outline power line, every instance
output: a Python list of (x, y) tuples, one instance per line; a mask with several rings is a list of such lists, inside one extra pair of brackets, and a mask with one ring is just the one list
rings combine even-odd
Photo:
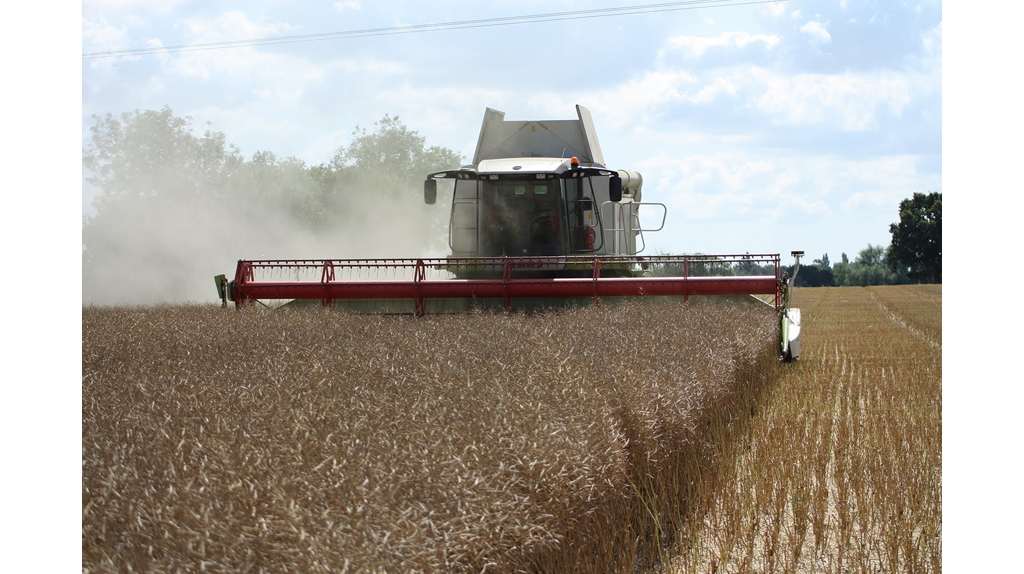
[(85, 53), (82, 57), (87, 60), (118, 57), (222, 49), (355, 38), (454, 30), (596, 18), (721, 7), (783, 2), (787, 0), (685, 0), (683, 1), (560, 12), (457, 21), (452, 22), (354, 30), (324, 33), (282, 36), (253, 39), (212, 42)]

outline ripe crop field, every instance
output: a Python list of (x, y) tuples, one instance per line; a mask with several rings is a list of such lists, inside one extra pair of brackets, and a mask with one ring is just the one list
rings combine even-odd
[(360, 316), (320, 311), (228, 311), (209, 306), (83, 309), (82, 546), (84, 571), (469, 571), (622, 572), (651, 569), (685, 572), (779, 572), (940, 571), (941, 554), (941, 286), (884, 288), (797, 289), (795, 302), (804, 310), (803, 356), (795, 365), (777, 363), (775, 315), (766, 306), (706, 301), (650, 306), (636, 303), (531, 315), (477, 313), (447, 317)]
[(83, 309), (82, 466), (83, 471), (82, 568), (87, 571), (568, 571), (629, 571), (638, 565), (668, 564), (666, 552), (697, 501), (709, 498), (703, 477), (720, 462), (726, 440), (778, 376), (775, 315), (770, 308), (749, 303), (694, 301), (663, 306), (628, 304), (532, 315), (474, 314), (435, 317), (363, 316), (318, 310), (234, 311), (211, 307), (91, 308)]
[(721, 483), (708, 490), (718, 494), (702, 505), (703, 521), (694, 520), (682, 535), (673, 569), (679, 572), (941, 572), (942, 549), (942, 428), (941, 285), (797, 289), (793, 298), (803, 313), (803, 355), (783, 376), (746, 423), (746, 438), (730, 443), (731, 473), (722, 465), (706, 478)]

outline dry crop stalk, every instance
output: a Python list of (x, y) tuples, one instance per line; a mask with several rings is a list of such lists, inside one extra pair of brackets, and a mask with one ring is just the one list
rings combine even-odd
[[(796, 367), (794, 378), (785, 378), (754, 419), (748, 434), (751, 456), (739, 463), (734, 484), (743, 484), (751, 474), (764, 475), (752, 487), (753, 509), (770, 511), (775, 490), (784, 474), (772, 469), (785, 469), (793, 474), (787, 490), (803, 489), (810, 493), (813, 542), (809, 539), (799, 560), (772, 561), (771, 519), (761, 521), (765, 530), (746, 541), (757, 553), (754, 560), (765, 571), (779, 568), (814, 571), (820, 567), (833, 572), (874, 572), (880, 567), (900, 572), (941, 572), (941, 350), (940, 291), (931, 287), (891, 288), (806, 290), (820, 303), (799, 302), (808, 312), (807, 332), (821, 335)], [(772, 420), (794, 421), (801, 412), (809, 417), (803, 433), (805, 444), (777, 440), (778, 426)], [(798, 530), (788, 521), (779, 537), (784, 548), (793, 549)], [(713, 550), (715, 538), (705, 533), (700, 538)], [(790, 471), (791, 467), (806, 464), (806, 470)], [(725, 516), (707, 525), (727, 523)], [(786, 520), (795, 520), (789, 507)]]
[[(701, 376), (727, 382), (747, 370), (700, 371), (677, 380), (664, 374), (682, 374), (669, 347), (694, 336), (665, 337), (662, 320), (640, 310), (588, 311), (603, 314), (599, 322), (578, 311), (547, 318), (476, 315), (419, 321), (280, 311), (233, 314), (227, 321), (214, 308), (97, 309), (83, 314), (83, 456), (83, 565), (163, 569), (213, 567), (351, 570), (365, 567), (428, 570), (477, 570), (487, 565), (552, 571), (632, 568), (637, 555), (666, 557), (664, 541), (638, 513), (623, 476), (648, 476), (656, 524), (686, 525), (678, 504), (713, 459), (696, 420), (714, 420), (714, 412), (689, 418), (673, 416), (682, 409), (730, 409), (728, 383), (709, 394), (700, 391)], [(669, 363), (638, 366), (616, 360), (623, 355), (596, 353), (588, 343), (601, 337), (594, 325), (609, 325), (612, 333), (651, 333), (656, 338), (623, 339), (624, 355), (640, 356), (653, 346)], [(683, 328), (709, 333), (732, 312), (712, 307), (683, 313), (703, 324)], [(631, 468), (623, 444), (646, 445), (639, 464)], [(770, 341), (771, 320), (760, 331), (745, 329), (742, 337)], [(764, 360), (741, 350), (729, 351), (740, 366)], [(689, 436), (689, 450), (675, 451), (669, 445)], [(708, 346), (734, 350), (728, 336)], [(553, 337), (566, 344), (556, 349), (543, 343)], [(499, 332), (507, 347), (494, 348)], [(618, 389), (623, 380), (637, 386)], [(205, 337), (213, 329), (224, 336)]]

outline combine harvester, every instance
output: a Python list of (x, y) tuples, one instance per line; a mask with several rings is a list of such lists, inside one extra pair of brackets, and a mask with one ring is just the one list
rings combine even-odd
[[(423, 190), (426, 204), (436, 203), (438, 180), (454, 181), (448, 239), (451, 255), (444, 258), (388, 259), (239, 260), (233, 282), (217, 275), (219, 297), (241, 308), (262, 300), (319, 300), (323, 306), (373, 312), (422, 314), (466, 311), (473, 308), (497, 307), (507, 310), (532, 310), (582, 302), (598, 304), (602, 298), (648, 297), (741, 296), (773, 306), (779, 317), (781, 357), (790, 361), (799, 355), (800, 312), (790, 307), (790, 297), (803, 251), (791, 252), (796, 261), (792, 278), (783, 273), (779, 254), (639, 256), (645, 247), (643, 233), (662, 229), (667, 211), (665, 204), (641, 201), (642, 178), (638, 172), (607, 168), (588, 109), (576, 105), (578, 120), (536, 121), (504, 121), (504, 113), (487, 108), (472, 165), (428, 174)], [(774, 268), (773, 275), (706, 276), (706, 268), (738, 265)], [(644, 229), (640, 220), (641, 207), (661, 216), (658, 226)]]

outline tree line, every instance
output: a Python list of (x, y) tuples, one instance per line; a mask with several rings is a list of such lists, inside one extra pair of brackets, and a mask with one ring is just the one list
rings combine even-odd
[(851, 263), (846, 253), (842, 253), (840, 262), (832, 264), (827, 254), (807, 265), (802, 265), (796, 280), (797, 286), (853, 286), (888, 285), (914, 283), (942, 283), (942, 261), (941, 192), (916, 193), (900, 202), (898, 213), (899, 221), (890, 225), (891, 243), (887, 246), (869, 244)]
[[(798, 287), (890, 285), (914, 283), (942, 283), (941, 256), (942, 233), (941, 224), (941, 192), (932, 192), (927, 194), (917, 193), (899, 203), (899, 221), (890, 225), (892, 243), (887, 246), (869, 244), (851, 261), (845, 252), (841, 254), (841, 260), (833, 265), (827, 253), (809, 263), (802, 263), (795, 282)], [(687, 272), (693, 276), (725, 276), (772, 275), (776, 272), (772, 265), (759, 265), (752, 261), (729, 262), (718, 261), (709, 255), (707, 262), (691, 263)], [(651, 270), (654, 275), (670, 276), (683, 275), (682, 264), (661, 264)], [(793, 275), (794, 265), (782, 268), (789, 276)]]

